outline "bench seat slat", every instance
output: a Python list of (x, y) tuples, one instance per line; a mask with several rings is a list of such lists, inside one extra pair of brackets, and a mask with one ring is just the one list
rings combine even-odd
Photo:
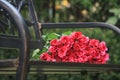
[[(45, 62), (41, 61), (31, 60), (30, 63), (31, 68), (30, 66), (30, 73), (28, 74), (66, 74), (70, 73), (73, 74), (77, 74), (83, 71), (94, 72), (100, 72), (111, 71), (115, 71), (119, 72), (120, 70), (120, 65), (118, 64), (92, 64), (76, 63), (72, 63), (66, 62), (68, 63), (64, 62)], [(0, 60), (0, 65), (1, 63), (0, 68), (0, 74), (4, 74), (8, 75), (6, 74), (10, 75), (11, 74), (9, 73), (14, 74), (16, 73), (16, 69), (15, 64), (14, 65), (15, 60)], [(3, 63), (5, 64), (2, 64)]]

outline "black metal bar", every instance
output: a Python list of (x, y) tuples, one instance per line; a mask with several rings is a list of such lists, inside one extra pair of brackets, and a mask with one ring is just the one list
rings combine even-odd
[(38, 20), (37, 14), (34, 7), (33, 0), (28, 0), (28, 5), (29, 11), (31, 14), (32, 21), (33, 23), (33, 27), (35, 31), (36, 40), (39, 41), (41, 46), (38, 48), (42, 49), (43, 47), (43, 41), (41, 35), (41, 30), (40, 32), (41, 26), (41, 25)]
[(70, 23), (42, 23), (42, 27), (43, 29), (46, 28), (52, 29), (53, 28), (108, 28), (114, 31), (120, 35), (120, 29), (117, 27), (116, 26), (105, 23), (101, 22), (72, 22)]
[(5, 32), (5, 28), (1, 21), (0, 22), (0, 29), (4, 34)]
[(29, 0), (28, 2), (29, 10), (31, 14), (32, 20), (34, 24), (35, 35), (36, 35), (37, 40), (41, 39), (41, 35), (40, 31), (41, 25), (39, 25), (39, 23), (36, 12), (34, 7), (33, 0)]
[(4, 37), (0, 36), (0, 47), (5, 48), (20, 48), (22, 46), (18, 44), (22, 43), (21, 42), (19, 38), (14, 38), (13, 36), (11, 37)]
[[(20, 46), (21, 42), (20, 39), (18, 37), (14, 36), (8, 36), (10, 37), (6, 36), (2, 37), (4, 36), (0, 36), (0, 47), (3, 48), (12, 48), (10, 49), (15, 48), (21, 48), (21, 44)], [(39, 40), (32, 40), (28, 41), (30, 43), (29, 46), (30, 49), (35, 49), (40, 48), (41, 50), (41, 45)]]
[[(41, 41), (37, 40), (31, 40), (29, 41), (30, 45), (29, 43), (30, 47), (30, 49), (38, 49), (36, 48), (42, 49), (43, 46), (41, 46)], [(42, 44), (43, 44), (43, 43), (42, 42)]]
[[(25, 1), (21, 0), (18, 4), (18, 10), (20, 13), (22, 6), (23, 8), (23, 2)], [(18, 1), (17, 0), (17, 2), (18, 2)]]

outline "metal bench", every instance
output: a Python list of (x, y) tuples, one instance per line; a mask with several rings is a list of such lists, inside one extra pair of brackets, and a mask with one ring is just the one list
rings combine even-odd
[[(120, 65), (118, 64), (93, 64), (77, 63), (73, 63), (67, 62), (69, 63), (61, 62), (46, 62), (34, 60), (30, 60), (30, 54), (31, 49), (35, 49), (38, 48), (42, 49), (44, 41), (42, 40), (41, 35), (42, 35), (41, 33), (42, 29), (48, 29), (48, 30), (52, 28), (107, 28), (112, 30), (118, 34), (119, 36), (120, 34), (120, 29), (115, 26), (108, 24), (100, 22), (84, 22), (66, 23), (39, 23), (37, 17), (34, 7), (33, 1), (31, 0), (26, 0), (28, 1), (22, 0), (15, 0), (18, 2), (16, 3), (14, 2), (15, 7), (12, 5), (11, 4), (13, 3), (5, 0), (0, 0), (0, 41), (0, 47), (3, 48), (8, 48), (13, 49), (15, 48), (19, 50), (19, 54), (17, 59), (14, 59), (0, 60), (0, 74), (9, 74), (7, 75), (11, 74), (16, 75), (16, 80), (26, 80), (29, 73), (30, 74), (39, 74), (37, 73), (46, 74), (51, 74), (51, 72), (56, 74), (73, 73), (79, 73), (82, 71), (94, 72), (111, 71), (120, 71)], [(27, 5), (29, 9), (29, 13), (31, 13), (31, 18), (33, 18), (29, 21), (24, 19), (20, 13), (20, 12), (25, 5)], [(31, 36), (32, 36), (29, 30), (28, 26), (33, 26), (33, 29), (35, 33), (35, 40), (33, 40)], [(10, 33), (6, 33), (6, 31), (8, 28), (11, 32)], [(17, 32), (17, 36), (16, 34)]]

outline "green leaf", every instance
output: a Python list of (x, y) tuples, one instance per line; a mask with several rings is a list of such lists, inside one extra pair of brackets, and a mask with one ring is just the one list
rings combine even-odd
[(111, 9), (108, 11), (115, 14), (113, 15), (117, 15), (116, 16), (120, 14), (120, 8), (116, 8), (115, 9)]
[(115, 25), (117, 23), (118, 19), (117, 17), (110, 17), (106, 22), (106, 23)]
[(72, 31), (65, 31), (67, 32), (63, 32), (62, 35), (70, 35)]
[(118, 16), (119, 20), (120, 18), (120, 13)]
[(33, 51), (32, 57), (33, 59), (37, 59), (39, 55), (40, 51), (40, 49), (37, 49)]
[(42, 51), (40, 51), (40, 54), (44, 53), (42, 52), (47, 52), (48, 48), (49, 47), (44, 47)]
[(47, 34), (45, 38), (45, 40), (49, 40), (56, 39), (61, 35), (59, 35), (55, 33), (50, 33), (52, 34)]

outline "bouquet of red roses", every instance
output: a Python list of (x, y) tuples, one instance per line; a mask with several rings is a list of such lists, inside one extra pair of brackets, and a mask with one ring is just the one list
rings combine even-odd
[(90, 38), (85, 36), (80, 32), (73, 32), (71, 35), (67, 36), (63, 36), (58, 39), (54, 39), (50, 41), (50, 47), (49, 47), (47, 52), (42, 53), (40, 56), (40, 60), (55, 62), (73, 62), (88, 63), (103, 64), (105, 64), (109, 59), (109, 54), (107, 52), (108, 48), (107, 50), (106, 43), (104, 41), (100, 42), (99, 40), (94, 39), (90, 39)]

